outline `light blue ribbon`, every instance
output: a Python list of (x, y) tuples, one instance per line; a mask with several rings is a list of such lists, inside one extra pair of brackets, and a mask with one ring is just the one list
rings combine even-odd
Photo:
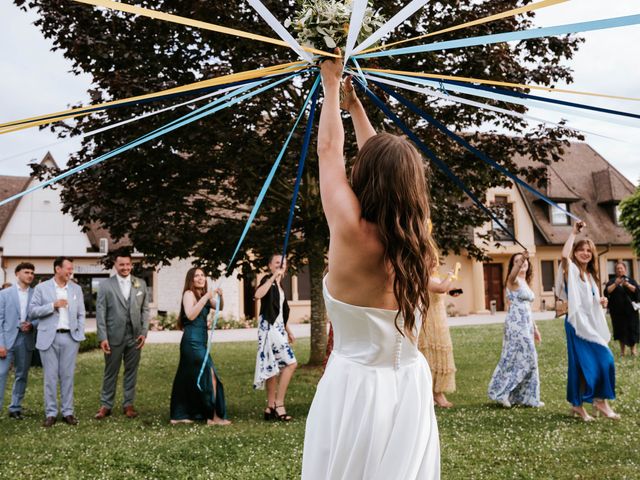
[(554, 36), (613, 28), (635, 25), (640, 23), (640, 14), (620, 17), (541, 28), (535, 28), (519, 31), (473, 37), (455, 40), (431, 43), (427, 44), (356, 55), (355, 58), (372, 58), (385, 56), (410, 54), (490, 44), (531, 39), (550, 36)]
[(247, 233), (251, 226), (273, 179), (290, 141), (299, 123), (302, 118), (313, 95), (320, 82), (320, 76), (318, 75), (291, 130), (263, 185), (252, 210), (246, 223), (242, 233), (227, 267), (227, 276), (233, 271), (235, 259), (245, 238)]
[(253, 86), (249, 85), (241, 87), (237, 90), (229, 93), (224, 96), (177, 119), (162, 127), (142, 136), (127, 144), (83, 164), (66, 171), (42, 183), (29, 188), (10, 197), (0, 201), (1, 206), (38, 190), (54, 184), (68, 177), (109, 159), (119, 154), (129, 150), (181, 127), (236, 104), (272, 88), (301, 74), (303, 72), (296, 72), (248, 93), (239, 95)]
[[(247, 221), (230, 260), (227, 266), (227, 277), (233, 270), (234, 262), (247, 233), (251, 226), (268, 190), (283, 157), (287, 149), (289, 143), (300, 121), (303, 117), (309, 103), (312, 98), (320, 82), (320, 75), (317, 75), (314, 83), (293, 126), (262, 187)], [(216, 328), (219, 317), (219, 302), (219, 297), (207, 345), (207, 350), (202, 363), (197, 380), (197, 387), (201, 390), (200, 382), (206, 366), (207, 360), (210, 354), (213, 334)]]

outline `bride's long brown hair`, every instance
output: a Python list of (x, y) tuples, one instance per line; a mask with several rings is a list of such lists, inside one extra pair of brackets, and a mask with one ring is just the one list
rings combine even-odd
[(358, 152), (351, 173), (352, 188), (360, 203), (362, 211), (362, 218), (377, 225), (385, 253), (385, 260), (391, 264), (394, 274), (393, 289), (399, 308), (398, 314), (404, 318), (404, 333), (400, 327), (396, 316), (396, 326), (400, 332), (415, 340), (416, 309), (420, 312), (425, 321), (429, 305), (428, 284), (430, 275), (436, 266), (438, 256), (427, 225), (430, 216), (429, 193), (426, 178), (426, 168), (421, 157), (411, 143), (404, 138), (386, 133), (381, 133), (370, 138)]

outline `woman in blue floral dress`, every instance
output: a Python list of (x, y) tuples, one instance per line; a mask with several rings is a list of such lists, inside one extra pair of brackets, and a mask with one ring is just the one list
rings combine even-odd
[(540, 341), (540, 334), (532, 319), (531, 306), (534, 299), (534, 295), (529, 286), (532, 274), (532, 270), (528, 257), (528, 252), (512, 255), (509, 262), (507, 284), (507, 296), (509, 303), (508, 313), (506, 317), (501, 357), (491, 379), (488, 390), (488, 397), (506, 407), (517, 404), (535, 407), (540, 407), (544, 405), (540, 400), (540, 388), (537, 353), (534, 342)]
[(264, 412), (264, 420), (272, 420), (289, 421), (293, 418), (287, 414), (284, 402), (289, 383), (297, 366), (296, 358), (290, 345), (296, 340), (287, 324), (289, 313), (289, 307), (280, 283), (286, 271), (281, 255), (272, 255), (269, 262), (270, 275), (264, 275), (255, 293), (255, 298), (261, 300), (260, 317), (258, 328), (258, 347), (254, 380), (254, 389), (264, 389), (266, 383), (267, 397), (267, 406)]

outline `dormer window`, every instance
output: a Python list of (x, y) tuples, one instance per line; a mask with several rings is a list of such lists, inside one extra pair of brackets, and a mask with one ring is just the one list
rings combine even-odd
[(621, 211), (620, 204), (615, 204), (613, 207), (613, 211), (614, 221), (616, 225), (621, 225), (620, 218)]
[(558, 207), (554, 206), (550, 206), (550, 219), (552, 225), (569, 225), (569, 219), (568, 215), (559, 208), (560, 207), (568, 212), (568, 205), (565, 201), (560, 203), (557, 203)]

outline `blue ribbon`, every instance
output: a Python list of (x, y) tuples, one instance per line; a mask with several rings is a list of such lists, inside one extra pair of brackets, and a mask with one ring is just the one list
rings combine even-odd
[[(546, 106), (537, 104), (534, 102), (541, 102), (550, 104), (559, 105), (625, 117), (640, 119), (640, 115), (628, 112), (598, 107), (579, 103), (543, 97), (505, 89), (497, 87), (490, 87), (466, 82), (449, 80), (433, 79), (427, 77), (402, 75), (383, 72), (368, 72), (369, 74), (389, 78), (398, 79), (423, 85), (438, 89), (444, 84), (448, 85), (450, 89), (457, 92), (495, 100), (524, 105), (529, 108), (534, 107), (544, 108), (565, 113), (570, 113), (566, 109), (558, 108), (550, 108)], [(602, 118), (594, 115), (589, 115), (590, 118), (602, 120)], [(629, 125), (629, 123), (621, 123), (625, 125)]]
[(424, 152), (435, 165), (456, 185), (469, 196), (469, 197), (475, 204), (489, 215), (492, 220), (496, 222), (501, 229), (507, 233), (512, 240), (526, 250), (526, 247), (518, 241), (513, 232), (503, 224), (501, 220), (486, 206), (479, 200), (473, 192), (469, 190), (456, 174), (428, 148), (403, 121), (389, 109), (374, 93), (369, 90), (364, 88), (356, 76), (358, 88), (365, 91), (371, 99), (383, 112), (390, 119), (413, 141), (420, 150)]
[(434, 126), (443, 133), (465, 148), (486, 163), (517, 183), (537, 197), (553, 207), (557, 208), (568, 216), (579, 222), (581, 219), (561, 207), (546, 196), (526, 183), (518, 177), (477, 149), (470, 144), (464, 139), (451, 131), (443, 124), (427, 113), (403, 96), (380, 83), (373, 81), (380, 89), (397, 100), (416, 114)]
[(456, 40), (437, 42), (427, 44), (356, 55), (355, 58), (371, 58), (395, 55), (409, 54), (451, 49), (513, 41), (518, 41), (543, 37), (569, 34), (635, 25), (640, 23), (640, 15), (632, 15), (620, 17), (541, 28), (535, 28), (519, 31), (479, 36)]
[[(267, 191), (273, 179), (290, 141), (299, 123), (302, 118), (311, 99), (316, 98), (314, 94), (320, 82), (320, 77), (318, 74), (314, 83), (288, 136), (265, 181), (258, 196), (233, 253), (227, 267), (227, 277), (233, 270), (236, 256), (245, 238), (248, 231), (252, 224), (263, 201)], [(220, 299), (218, 297), (218, 301), (211, 330), (208, 341), (207, 351), (202, 363), (197, 380), (197, 385), (198, 389), (202, 390), (200, 383), (211, 349), (213, 334), (216, 328), (219, 316), (219, 303)]]
[(313, 124), (319, 91), (317, 88), (313, 97), (309, 114), (299, 161), (296, 180), (294, 186), (292, 198), (289, 213), (287, 225), (285, 232), (283, 251), (282, 256), (283, 260), (286, 259), (286, 255), (290, 233), (291, 233), (293, 219), (303, 172), (310, 142)]
[(181, 127), (236, 104), (246, 99), (257, 95), (301, 74), (301, 72), (296, 72), (276, 81), (245, 94), (239, 95), (244, 91), (254, 86), (245, 86), (235, 91), (231, 92), (216, 100), (185, 115), (165, 126), (148, 133), (129, 143), (81, 165), (79, 165), (48, 180), (0, 201), (0, 206), (22, 197), (47, 186), (55, 184), (61, 180), (107, 160), (119, 154), (129, 150)]

